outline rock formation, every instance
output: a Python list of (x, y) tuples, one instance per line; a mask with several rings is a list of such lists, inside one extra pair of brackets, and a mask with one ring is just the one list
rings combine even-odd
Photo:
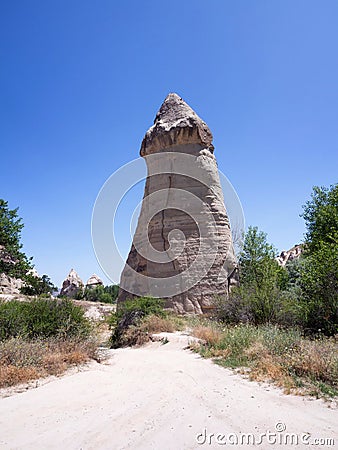
[(0, 277), (0, 294), (11, 295), (16, 295), (20, 294), (20, 290), (23, 286), (24, 284), (22, 280), (11, 277), (1, 272)]
[(66, 296), (70, 298), (74, 298), (79, 291), (79, 290), (83, 288), (83, 283), (81, 279), (74, 269), (71, 269), (68, 275), (64, 281), (63, 280), (62, 288), (60, 292), (61, 297), (62, 296)]
[(231, 285), (237, 283), (237, 271), (229, 220), (226, 211), (212, 142), (213, 138), (209, 128), (185, 102), (177, 94), (169, 94), (157, 114), (153, 126), (147, 131), (141, 146), (140, 155), (145, 158), (148, 171), (141, 211), (131, 249), (121, 277), (118, 304), (134, 296), (148, 295), (165, 298), (166, 306), (180, 313), (203, 313), (212, 309), (216, 298), (227, 296)]
[(287, 262), (291, 261), (300, 257), (303, 251), (303, 245), (301, 244), (297, 244), (289, 250), (287, 251), (282, 251), (280, 255), (276, 258), (278, 263), (282, 266), (284, 267), (287, 263)]
[[(0, 273), (0, 294), (13, 296), (20, 295), (20, 289), (25, 286), (25, 282), (19, 278), (15, 278), (4, 273)], [(6, 263), (14, 266), (17, 262), (7, 251), (6, 253), (5, 247), (0, 245), (0, 260)], [(27, 272), (27, 275), (31, 275), (39, 278), (39, 274), (34, 267)]]
[(95, 274), (93, 274), (88, 280), (86, 284), (86, 288), (93, 288), (99, 286), (103, 286), (103, 283), (101, 279)]

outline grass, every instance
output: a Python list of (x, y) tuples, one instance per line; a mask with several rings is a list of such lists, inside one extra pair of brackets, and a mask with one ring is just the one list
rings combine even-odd
[(191, 344), (192, 349), (200, 353), (203, 357), (212, 358), (220, 365), (231, 368), (236, 368), (243, 373), (248, 373), (250, 379), (258, 381), (271, 381), (283, 388), (286, 393), (292, 393), (309, 394), (318, 397), (334, 397), (338, 395), (338, 339), (321, 337), (314, 339), (305, 338), (299, 330), (291, 328), (285, 329), (270, 325), (255, 326), (249, 325), (242, 325), (221, 327), (218, 323), (211, 322), (207, 325), (194, 327), (192, 334), (200, 339), (200, 342)]
[(0, 388), (13, 386), (19, 383), (23, 383), (50, 375), (59, 375), (72, 366), (82, 364), (92, 359), (98, 359), (97, 348), (97, 344), (95, 340), (91, 339), (86, 340), (73, 338), (65, 339), (55, 338), (27, 340), (20, 337), (14, 337), (0, 343)]

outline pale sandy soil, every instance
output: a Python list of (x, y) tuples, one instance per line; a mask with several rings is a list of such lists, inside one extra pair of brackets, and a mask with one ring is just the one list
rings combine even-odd
[[(111, 351), (109, 359), (103, 364), (92, 363), (84, 369), (53, 380), (34, 389), (0, 399), (0, 449), (32, 449), (36, 450), (63, 449), (129, 449), (184, 450), (202, 448), (253, 448), (253, 444), (243, 446), (235, 444), (235, 432), (240, 440), (241, 433), (252, 433), (256, 442), (256, 448), (265, 449), (290, 448), (334, 448), (329, 442), (324, 445), (313, 445), (316, 438), (333, 438), (337, 449), (338, 441), (338, 412), (321, 401), (283, 395), (278, 389), (251, 382), (184, 349), (189, 338), (181, 334), (167, 334), (170, 342), (162, 346), (158, 341), (138, 349), (123, 349)], [(274, 436), (270, 437), (271, 445), (264, 436), (263, 443), (259, 446), (259, 434), (270, 431), (285, 443), (286, 433), (298, 433), (298, 440), (304, 439), (304, 444), (273, 445)], [(287, 430), (276, 432), (276, 426)], [(220, 445), (225, 439), (229, 439), (226, 445)], [(311, 433), (311, 437), (302, 437), (306, 433)]]

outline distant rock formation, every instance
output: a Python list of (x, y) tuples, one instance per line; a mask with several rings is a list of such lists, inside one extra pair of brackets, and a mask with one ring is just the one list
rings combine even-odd
[(94, 288), (98, 286), (103, 286), (103, 283), (101, 279), (95, 274), (93, 274), (88, 280), (86, 284), (86, 288)]
[(60, 292), (60, 296), (66, 296), (70, 298), (74, 298), (81, 289), (83, 289), (83, 283), (81, 279), (74, 269), (71, 269), (68, 275), (64, 281), (63, 282), (62, 287)]
[(237, 283), (237, 263), (234, 251), (229, 221), (225, 207), (212, 141), (213, 137), (206, 123), (176, 94), (169, 94), (157, 114), (153, 126), (147, 131), (141, 146), (140, 155), (145, 158), (148, 172), (142, 206), (131, 249), (121, 277), (118, 304), (134, 296), (148, 295), (165, 298), (167, 307), (179, 313), (192, 313), (201, 314), (213, 308), (216, 296), (226, 297), (231, 286)]
[(286, 251), (282, 251), (280, 255), (276, 258), (277, 262), (283, 267), (287, 264), (287, 262), (297, 259), (300, 257), (304, 249), (303, 245), (301, 244), (297, 244), (290, 249), (291, 250)]

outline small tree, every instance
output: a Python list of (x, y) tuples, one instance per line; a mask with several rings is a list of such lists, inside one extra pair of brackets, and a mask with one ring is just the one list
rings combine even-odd
[(280, 293), (287, 283), (287, 273), (285, 269), (279, 266), (275, 258), (277, 253), (273, 246), (268, 243), (266, 233), (259, 231), (257, 227), (250, 227), (244, 237), (243, 249), (240, 255), (239, 264), (240, 286), (231, 291), (229, 299), (221, 303), (218, 300), (217, 305), (220, 310), (220, 315), (224, 320), (232, 322), (241, 321), (245, 321), (257, 323), (263, 323), (273, 321), (277, 321), (277, 317), (280, 307)]
[(21, 237), (21, 231), (23, 227), (22, 219), (17, 215), (18, 208), (11, 210), (8, 207), (8, 202), (0, 198), (0, 273), (1, 273), (18, 278), (24, 278), (28, 270), (32, 268), (31, 259), (33, 258), (28, 259), (26, 255), (21, 251), (22, 245), (20, 241)]

